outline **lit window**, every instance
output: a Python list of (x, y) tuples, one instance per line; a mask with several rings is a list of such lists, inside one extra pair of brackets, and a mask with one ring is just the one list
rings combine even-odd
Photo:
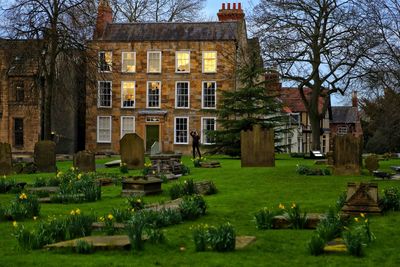
[(99, 70), (103, 72), (111, 72), (112, 70), (112, 52), (110, 51), (101, 51), (103, 52), (99, 52)]
[(215, 109), (216, 107), (216, 82), (212, 82), (206, 81), (208, 82), (203, 82), (202, 95), (202, 108), (209, 109)]
[(346, 135), (348, 132), (348, 127), (346, 126), (339, 126), (337, 131), (338, 135)]
[(147, 55), (147, 72), (150, 73), (160, 73), (161, 71), (161, 52), (159, 51), (149, 51)]
[(98, 107), (111, 107), (112, 103), (112, 82), (110, 81), (99, 81), (98, 86)]
[(201, 127), (202, 127), (201, 131), (202, 135), (202, 143), (205, 144), (214, 144), (215, 142), (214, 138), (211, 132), (216, 130), (216, 118), (214, 117), (204, 117), (203, 119), (202, 117)]
[(176, 72), (185, 73), (189, 73), (190, 71), (190, 52), (188, 51), (178, 51), (175, 53), (176, 59)]
[(203, 63), (202, 61), (203, 69), (203, 73), (215, 73), (217, 70), (217, 52), (203, 52)]
[(175, 103), (175, 107), (178, 108), (189, 108), (189, 91), (190, 89), (189, 82), (176, 82)]
[(134, 52), (122, 52), (122, 72), (128, 72), (132, 73), (136, 71), (136, 53)]
[(175, 144), (188, 144), (188, 134), (189, 122), (189, 118), (187, 117), (175, 117), (174, 130), (174, 136)]
[(159, 108), (160, 106), (161, 86), (161, 82), (157, 81), (149, 81), (151, 82), (147, 82), (147, 107), (150, 108)]
[(123, 108), (134, 108), (135, 106), (135, 82), (133, 81), (122, 81), (121, 84), (121, 103)]
[(121, 139), (125, 134), (130, 133), (134, 133), (135, 131), (135, 117), (133, 116), (122, 116), (121, 119)]
[(111, 143), (111, 116), (98, 116), (97, 119), (97, 142), (100, 143)]

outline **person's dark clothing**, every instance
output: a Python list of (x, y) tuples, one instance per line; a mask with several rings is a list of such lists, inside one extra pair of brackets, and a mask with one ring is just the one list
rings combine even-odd
[(191, 132), (190, 134), (192, 137), (192, 146), (193, 154), (193, 158), (196, 158), (196, 149), (200, 158), (201, 158), (201, 153), (199, 148), (200, 140), (200, 136), (195, 132)]

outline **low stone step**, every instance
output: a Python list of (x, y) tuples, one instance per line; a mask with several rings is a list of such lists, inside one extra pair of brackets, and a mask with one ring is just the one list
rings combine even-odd
[(130, 249), (130, 241), (128, 235), (116, 235), (114, 236), (92, 236), (84, 237), (72, 240), (65, 241), (53, 244), (47, 245), (43, 248), (48, 249), (56, 249), (69, 248), (76, 247), (77, 240), (84, 240), (93, 245), (94, 250), (107, 250)]
[(59, 187), (55, 186), (56, 187), (51, 186), (48, 186), (44, 187), (34, 187), (27, 189), (28, 192), (32, 194), (33, 193), (42, 192), (46, 192), (50, 194), (52, 194), (56, 193), (59, 189)]

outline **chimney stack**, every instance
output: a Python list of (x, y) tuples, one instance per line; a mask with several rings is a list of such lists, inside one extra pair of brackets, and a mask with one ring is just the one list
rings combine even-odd
[(275, 68), (270, 68), (266, 70), (265, 77), (265, 82), (266, 92), (272, 96), (275, 97), (279, 97), (281, 93), (281, 88), (282, 86), (280, 78), (280, 75), (277, 69)]
[(357, 107), (358, 109), (358, 102), (357, 91), (353, 91), (352, 94), (352, 107)]
[(98, 11), (96, 23), (96, 26), (93, 39), (97, 39), (101, 38), (105, 29), (107, 25), (108, 24), (112, 23), (112, 10), (108, 0), (100, 0), (98, 7)]
[[(220, 22), (227, 21), (240, 21), (244, 19), (244, 15), (245, 16), (241, 6), (241, 3), (233, 3), (233, 7), (231, 10), (231, 3), (227, 3), (227, 5), (224, 4), (226, 3), (222, 3), (222, 7), (217, 14), (218, 18)], [(228, 6), (227, 7), (227, 8), (224, 7)]]

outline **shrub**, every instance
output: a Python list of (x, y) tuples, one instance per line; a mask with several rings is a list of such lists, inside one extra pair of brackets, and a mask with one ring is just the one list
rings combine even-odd
[(212, 195), (217, 193), (218, 191), (217, 187), (215, 186), (214, 182), (210, 181), (209, 186), (207, 190), (204, 194), (207, 195)]
[(61, 182), (61, 179), (56, 176), (55, 177), (51, 177), (47, 180), (47, 184), (45, 185), (50, 186), (59, 186)]
[(191, 174), (190, 173), (190, 168), (187, 166), (181, 163), (181, 171), (183, 176)]
[(329, 209), (324, 218), (322, 218), (316, 229), (316, 231), (320, 238), (321, 238), (326, 242), (341, 236), (342, 230), (344, 226), (344, 223), (341, 218), (340, 215), (335, 209), (331, 208), (332, 209)]
[(179, 198), (183, 196), (188, 196), (193, 195), (198, 193), (195, 186), (193, 179), (188, 179), (183, 182), (183, 184), (179, 184), (177, 183), (173, 185), (170, 189), (169, 193), (172, 200), (175, 199)]
[(145, 205), (144, 201), (143, 201), (142, 197), (133, 195), (127, 198), (127, 202), (130, 206), (131, 209), (134, 209), (134, 211), (138, 211), (143, 209)]
[(147, 236), (150, 243), (157, 244), (164, 243), (165, 239), (165, 237), (164, 232), (157, 228), (149, 227), (148, 226), (145, 230)]
[(147, 176), (152, 170), (152, 163), (145, 163), (144, 165), (144, 169), (142, 170), (142, 174), (143, 176)]
[(45, 187), (46, 185), (46, 179), (42, 177), (37, 177), (34, 182), (33, 186), (36, 187)]
[(121, 162), (120, 165), (120, 172), (124, 174), (128, 173), (129, 171), (128, 167), (126, 163)]
[(107, 215), (99, 218), (100, 221), (104, 223), (104, 226), (103, 231), (108, 235), (114, 235), (118, 230), (114, 225), (115, 218), (114, 217), (111, 213)]
[(346, 247), (348, 251), (351, 255), (359, 257), (363, 256), (364, 252), (363, 251), (363, 247), (367, 245), (364, 242), (364, 237), (362, 232), (358, 230), (354, 230), (352, 231), (348, 230), (343, 233), (343, 237)]
[(146, 216), (143, 212), (139, 212), (134, 215), (133, 215), (131, 219), (128, 223), (127, 226), (127, 230), (131, 245), (131, 249), (134, 251), (138, 251), (143, 250), (144, 244), (142, 236), (143, 234), (146, 223)]
[(301, 165), (298, 164), (296, 167), (296, 172), (301, 175), (318, 175), (327, 176), (331, 175), (331, 173), (329, 169), (312, 168), (307, 166)]
[(380, 201), (381, 204), (384, 211), (399, 211), (400, 209), (400, 193), (399, 189), (394, 187), (390, 187), (390, 188), (383, 190), (383, 195)]
[(91, 234), (92, 228), (92, 223), (95, 221), (95, 217), (92, 215), (84, 215), (86, 214), (81, 213), (80, 209), (76, 209), (71, 211), (70, 214), (67, 219), (67, 227), (69, 235), (69, 238), (72, 239), (81, 237), (88, 236)]
[(112, 208), (111, 213), (115, 219), (116, 222), (121, 223), (122, 223), (129, 220), (131, 217), (133, 213), (132, 209)]
[(303, 153), (290, 153), (290, 156), (293, 158), (304, 158), (305, 154)]
[(198, 195), (194, 195), (196, 196), (185, 196), (179, 206), (180, 210), (183, 220), (193, 220), (205, 214), (206, 212), (206, 204), (202, 196)]
[(12, 201), (9, 207), (5, 208), (4, 215), (7, 218), (13, 220), (19, 220), (28, 218), (32, 218), (39, 215), (40, 211), (40, 204), (37, 197), (34, 195), (30, 195), (23, 193), (19, 194), (21, 195), (17, 195), (16, 199)]
[(195, 249), (197, 252), (204, 251), (206, 250), (207, 246), (208, 238), (209, 240), (208, 233), (208, 225), (201, 224), (193, 228), (193, 238), (195, 245)]
[(371, 155), (369, 155), (365, 160), (365, 166), (368, 170), (372, 176), (373, 171), (378, 170), (379, 166), (379, 160), (377, 155), (373, 154)]
[(335, 207), (337, 211), (340, 211), (344, 205), (346, 201), (347, 196), (347, 192), (345, 191), (343, 191), (339, 196), (336, 202), (336, 203)]
[(75, 252), (79, 253), (80, 254), (90, 254), (94, 252), (93, 244), (90, 243), (85, 240), (81, 239), (78, 239), (75, 243)]
[(159, 212), (160, 216), (162, 219), (163, 225), (161, 226), (166, 226), (178, 224), (182, 222), (182, 216), (179, 210), (175, 209), (164, 209)]
[(37, 249), (41, 248), (43, 243), (47, 243), (42, 240), (40, 240), (40, 236), (38, 236), (35, 232), (27, 230), (24, 226), (20, 225), (18, 225), (15, 221), (13, 224), (15, 228), (14, 231), (13, 235), (16, 237), (17, 241), (20, 246), (21, 247), (26, 250)]
[(311, 254), (312, 255), (317, 256), (323, 253), (324, 252), (325, 242), (326, 242), (321, 236), (317, 234), (318, 235), (313, 235), (309, 243), (308, 244), (308, 248)]
[(223, 224), (218, 227), (211, 227), (209, 230), (209, 237), (211, 248), (216, 251), (221, 252), (231, 251), (235, 250), (235, 248), (236, 236), (234, 227), (229, 223), (224, 223), (226, 224)]
[(273, 218), (276, 216), (281, 214), (281, 212), (279, 211), (272, 211), (265, 207), (261, 209), (254, 214), (254, 217), (257, 229), (271, 229), (274, 227), (273, 224)]
[(173, 200), (182, 197), (184, 195), (183, 190), (183, 186), (181, 184), (177, 183), (174, 183), (169, 190), (169, 194), (171, 199)]
[(195, 168), (197, 168), (201, 167), (201, 162), (202, 162), (206, 160), (204, 157), (197, 157), (193, 159), (192, 160), (193, 164)]
[(284, 215), (288, 221), (289, 223), (289, 227), (290, 227), (294, 229), (304, 229), (305, 226), (307, 222), (307, 214), (305, 211), (302, 216), (301, 212), (300, 207), (298, 204), (294, 203), (293, 202), (291, 208), (286, 211), (285, 211)]
[[(0, 178), (0, 193), (6, 193), (12, 191), (13, 189), (18, 191), (17, 184), (15, 180), (16, 179), (12, 179), (5, 177), (7, 176), (3, 176), (1, 177)], [(20, 188), (19, 191), (21, 190)]]

